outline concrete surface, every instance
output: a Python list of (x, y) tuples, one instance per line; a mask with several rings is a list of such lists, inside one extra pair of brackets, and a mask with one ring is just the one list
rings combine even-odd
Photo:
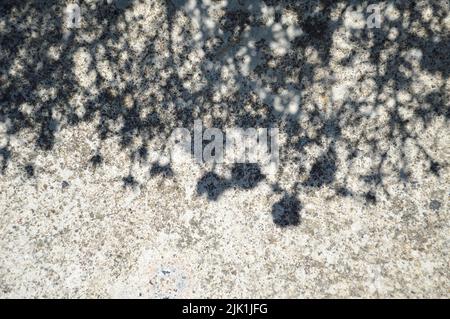
[[(120, 1), (88, 1), (81, 5), (81, 28), (69, 30), (64, 23), (65, 1), (2, 2), (0, 18), (1, 49), (0, 118), (0, 296), (4, 298), (131, 297), (143, 298), (232, 297), (251, 298), (392, 297), (425, 298), (449, 298), (449, 115), (449, 50), (450, 18), (448, 1), (380, 1), (382, 20), (380, 30), (365, 27), (367, 2), (335, 1)], [(206, 127), (278, 127), (280, 131), (280, 165), (275, 172), (259, 166), (198, 164), (186, 154), (172, 163), (167, 162), (167, 137), (177, 126), (191, 129), (195, 119), (201, 119)]]

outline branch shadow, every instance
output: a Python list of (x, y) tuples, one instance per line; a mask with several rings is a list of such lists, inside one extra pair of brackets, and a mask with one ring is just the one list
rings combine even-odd
[[(33, 133), (33, 147), (46, 151), (53, 150), (59, 130), (67, 126), (76, 127), (83, 122), (94, 123), (100, 141), (118, 137), (121, 148), (129, 152), (130, 174), (122, 178), (125, 188), (139, 185), (133, 176), (132, 163), (139, 161), (149, 165), (149, 177), (171, 178), (176, 174), (170, 165), (164, 166), (149, 162), (148, 147), (155, 140), (165, 141), (176, 127), (192, 128), (195, 119), (201, 119), (214, 127), (279, 127), (289, 143), (283, 146), (280, 171), (289, 160), (301, 159), (306, 169), (288, 173), (294, 187), (280, 190), (283, 198), (272, 206), (273, 222), (281, 227), (300, 224), (302, 206), (297, 197), (299, 191), (309, 191), (324, 187), (334, 188), (336, 196), (360, 198), (368, 204), (376, 204), (379, 192), (389, 195), (390, 177), (406, 184), (414, 179), (415, 158), (408, 156), (411, 146), (427, 166), (427, 173), (438, 178), (447, 163), (433, 156), (430, 147), (421, 143), (421, 134), (439, 118), (448, 124), (450, 112), (447, 80), (450, 74), (449, 37), (444, 26), (449, 10), (445, 1), (430, 1), (431, 18), (423, 19), (423, 8), (410, 1), (385, 1), (381, 28), (349, 28), (348, 10), (354, 10), (367, 19), (367, 2), (318, 0), (302, 1), (227, 1), (175, 0), (150, 2), (133, 0), (100, 1), (80, 4), (83, 22), (81, 28), (68, 30), (64, 26), (64, 3), (60, 1), (4, 1), (0, 5), (0, 121), (1, 127), (0, 168), (3, 175), (14, 158), (10, 140), (25, 130)], [(266, 179), (258, 165), (249, 163), (231, 166), (231, 179), (223, 178), (213, 171), (206, 172), (197, 183), (198, 195), (206, 194), (208, 200), (215, 201), (229, 188), (251, 190)], [(331, 74), (333, 69), (355, 71), (355, 81), (346, 87), (344, 94), (339, 94), (340, 74)], [(354, 46), (338, 60), (333, 49), (342, 37)], [(426, 92), (417, 88), (421, 72), (426, 74), (435, 82)], [(103, 164), (101, 144), (87, 160), (94, 168)], [(157, 13), (150, 31), (143, 14), (135, 13), (143, 8)], [(25, 176), (36, 179), (36, 169), (31, 160), (23, 168)], [(354, 173), (356, 163), (370, 157), (365, 172)], [(351, 174), (357, 174), (361, 187), (348, 182)]]

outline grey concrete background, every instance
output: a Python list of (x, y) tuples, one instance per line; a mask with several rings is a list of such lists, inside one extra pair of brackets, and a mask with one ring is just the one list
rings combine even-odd
[[(23, 297), (143, 297), (268, 297), (272, 298), (363, 297), (449, 298), (449, 91), (449, 48), (450, 18), (448, 1), (379, 1), (382, 18), (380, 28), (367, 28), (369, 1), (90, 1), (81, 2), (81, 28), (69, 29), (63, 12), (69, 1), (2, 1), (0, 7), (0, 296), (4, 298)], [(278, 127), (280, 131), (280, 164), (277, 170), (259, 165), (200, 165), (187, 155), (167, 163), (167, 138), (175, 127), (191, 128), (195, 119), (201, 119), (206, 127)]]

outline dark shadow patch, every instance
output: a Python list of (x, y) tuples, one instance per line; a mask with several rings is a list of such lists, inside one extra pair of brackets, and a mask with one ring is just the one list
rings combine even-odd
[(208, 200), (216, 201), (223, 192), (224, 192), (228, 185), (227, 180), (222, 178), (216, 174), (212, 172), (207, 172), (197, 183), (197, 194), (200, 195), (206, 193)]
[(35, 170), (33, 165), (32, 164), (28, 164), (26, 165), (25, 165), (24, 169), (26, 173), (27, 177), (31, 178), (34, 177), (35, 173)]
[(37, 146), (44, 150), (50, 150), (53, 148), (55, 141), (55, 134), (57, 127), (57, 122), (54, 120), (47, 120), (41, 124), (41, 130), (38, 138), (37, 139)]
[(132, 175), (128, 175), (128, 176), (122, 178), (124, 188), (129, 187), (134, 187), (138, 185), (137, 181), (135, 179)]
[(344, 187), (338, 187), (336, 190), (336, 194), (342, 197), (346, 197), (353, 196), (353, 192), (351, 192), (348, 188)]
[(223, 192), (230, 188), (238, 188), (248, 190), (256, 187), (259, 183), (265, 179), (258, 164), (250, 163), (239, 163), (234, 165), (231, 170), (231, 178), (229, 179), (222, 178), (212, 171), (207, 173), (197, 182), (197, 193), (200, 195), (207, 193), (208, 199), (216, 201)]
[(296, 226), (300, 224), (300, 211), (302, 208), (302, 206), (295, 196), (286, 194), (281, 200), (273, 205), (272, 210), (272, 215), (273, 221), (277, 226), (281, 227)]
[(2, 159), (1, 164), (1, 169), (2, 175), (6, 169), (8, 162), (9, 161), (11, 157), (11, 153), (8, 148), (4, 147), (2, 148), (0, 148), (0, 155)]
[(442, 205), (442, 203), (440, 201), (436, 200), (432, 200), (430, 203), (429, 208), (435, 211), (441, 210), (440, 209)]
[(240, 188), (247, 189), (251, 189), (257, 186), (259, 182), (261, 182), (265, 177), (261, 172), (259, 165), (252, 163), (247, 163), (243, 164), (235, 164), (232, 169), (231, 172), (232, 177), (229, 183)]
[(434, 161), (431, 161), (430, 166), (430, 171), (436, 176), (440, 176), (440, 172), (441, 168), (440, 164)]
[(171, 167), (170, 168), (170, 164), (165, 165), (161, 165), (157, 163), (153, 164), (150, 170), (150, 175), (151, 177), (160, 176), (167, 178), (173, 177), (174, 175), (174, 173)]
[(423, 53), (423, 57), (421, 60), (421, 64), (422, 68), (430, 72), (435, 73), (440, 72), (443, 76), (447, 78), (450, 74), (450, 57), (448, 53), (450, 50), (450, 37), (448, 36), (438, 40), (432, 39), (426, 41), (422, 41), (417, 38), (417, 43), (420, 43), (420, 49)]
[(138, 150), (138, 154), (139, 158), (145, 161), (148, 159), (148, 150), (146, 146), (141, 146)]
[[(410, 181), (412, 176), (411, 172), (407, 171), (406, 170), (402, 168), (399, 172), (399, 177), (401, 181), (405, 182), (405, 183)], [(383, 180), (380, 180), (380, 184), (381, 182)]]
[(99, 154), (95, 154), (97, 155), (92, 156), (90, 160), (90, 163), (95, 167), (99, 166), (103, 161), (103, 159), (101, 155)]
[(308, 36), (315, 40), (319, 40), (323, 39), (328, 36), (327, 35), (328, 25), (328, 21), (327, 17), (321, 14), (316, 14), (318, 15), (311, 16), (304, 20), (301, 24), (301, 28), (305, 31)]
[(309, 175), (308, 179), (304, 182), (304, 186), (313, 187), (320, 187), (324, 185), (329, 185), (334, 181), (337, 168), (336, 163), (336, 154), (333, 146), (331, 146), (326, 153), (322, 155), (316, 160), (311, 169)]
[(113, 0), (115, 7), (121, 10), (123, 10), (130, 6), (135, 0)]
[(361, 178), (366, 184), (377, 185), (381, 184), (383, 176), (382, 174), (377, 172), (377, 173), (370, 174), (361, 176)]
[(368, 192), (364, 194), (364, 198), (367, 204), (374, 205), (377, 203), (377, 199), (375, 193), (371, 191)]

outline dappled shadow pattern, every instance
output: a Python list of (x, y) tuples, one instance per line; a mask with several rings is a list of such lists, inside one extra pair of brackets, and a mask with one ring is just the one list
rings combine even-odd
[[(435, 153), (424, 137), (428, 128), (441, 122), (446, 128), (450, 114), (448, 78), (450, 74), (448, 1), (385, 1), (381, 4), (383, 19), (380, 28), (361, 27), (353, 20), (366, 19), (368, 2), (319, 0), (301, 1), (209, 1), (193, 0), (145, 1), (121, 0), (81, 2), (82, 22), (80, 29), (66, 29), (64, 21), (65, 0), (18, 1), (5, 0), (0, 3), (0, 171), (4, 174), (20, 149), (14, 149), (13, 138), (25, 133), (32, 136), (32, 147), (46, 151), (53, 149), (62, 128), (90, 122), (95, 127), (100, 141), (115, 138), (129, 155), (130, 174), (122, 178), (124, 185), (136, 187), (139, 183), (133, 175), (132, 164), (137, 161), (149, 165), (149, 177), (171, 178), (175, 173), (170, 166), (159, 166), (149, 160), (148, 148), (156, 143), (163, 151), (168, 137), (175, 127), (192, 128), (195, 118), (215, 127), (279, 127), (287, 142), (281, 147), (280, 178), (291, 179), (288, 188), (279, 190), (286, 195), (273, 207), (275, 223), (281, 226), (298, 224), (301, 205), (289, 194), (326, 187), (334, 189), (336, 196), (351, 196), (375, 205), (380, 194), (388, 195), (395, 180), (401, 185), (413, 181), (422, 162), (425, 174), (439, 178), (447, 163)], [(216, 201), (227, 188), (251, 189), (265, 179), (257, 165), (234, 165), (231, 180), (221, 178), (216, 172), (207, 172), (198, 183), (197, 191)], [(102, 142), (88, 159), (94, 168), (103, 164)], [(29, 157), (22, 169), (28, 177), (35, 177), (36, 168)], [(301, 162), (303, 168), (285, 173), (284, 163)]]

